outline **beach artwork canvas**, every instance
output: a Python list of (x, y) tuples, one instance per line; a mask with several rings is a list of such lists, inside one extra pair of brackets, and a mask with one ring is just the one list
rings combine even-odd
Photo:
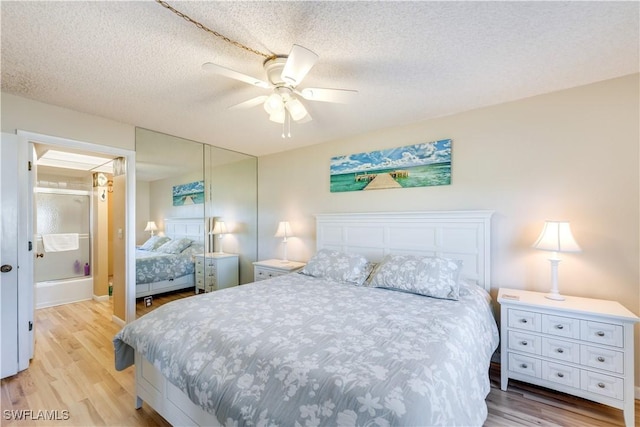
[(451, 184), (451, 138), (436, 141), (399, 147), (390, 149), (340, 156), (332, 157), (330, 165), (330, 192), (340, 192), (381, 189), (447, 185)]
[(180, 206), (192, 204), (204, 204), (204, 181), (196, 181), (190, 183), (177, 185), (173, 186), (173, 206)]

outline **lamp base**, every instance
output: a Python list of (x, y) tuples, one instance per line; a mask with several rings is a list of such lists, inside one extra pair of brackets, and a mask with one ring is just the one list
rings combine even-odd
[(564, 301), (565, 299), (565, 297), (557, 293), (550, 293), (544, 296), (548, 299), (559, 301)]

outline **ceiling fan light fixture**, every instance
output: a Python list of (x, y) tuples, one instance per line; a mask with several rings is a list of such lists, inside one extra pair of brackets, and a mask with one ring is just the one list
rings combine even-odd
[(264, 104), (264, 108), (267, 113), (271, 114), (285, 110), (284, 109), (284, 102), (281, 95), (277, 93), (272, 93), (266, 100)]
[(303, 119), (307, 115), (307, 111), (303, 104), (296, 98), (291, 98), (285, 105), (290, 114), (292, 119), (296, 121)]
[(274, 113), (270, 113), (269, 120), (270, 120), (276, 123), (283, 124), (285, 120), (285, 111), (283, 108), (282, 110), (273, 112)]

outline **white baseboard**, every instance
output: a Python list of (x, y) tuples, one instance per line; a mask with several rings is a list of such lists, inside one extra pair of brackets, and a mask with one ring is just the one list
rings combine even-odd
[(118, 317), (114, 315), (112, 315), (112, 321), (120, 326), (124, 327), (126, 324), (126, 322)]
[(107, 301), (109, 300), (109, 296), (108, 295), (96, 296), (98, 295), (93, 295), (93, 300), (99, 302)]

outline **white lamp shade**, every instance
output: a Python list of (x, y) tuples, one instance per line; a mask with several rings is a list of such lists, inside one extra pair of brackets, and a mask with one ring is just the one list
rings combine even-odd
[(275, 234), (275, 237), (281, 237), (286, 239), (287, 237), (291, 237), (292, 233), (290, 225), (288, 221), (280, 221), (277, 230)]
[(284, 102), (281, 95), (276, 93), (272, 93), (267, 99), (264, 104), (264, 108), (267, 113), (272, 114), (276, 112), (284, 111)]
[(285, 105), (290, 114), (292, 119), (296, 121), (303, 119), (307, 115), (307, 111), (303, 104), (296, 98), (292, 98), (292, 99), (288, 101)]
[(210, 233), (210, 234), (217, 235), (229, 233), (225, 223), (222, 221), (216, 221), (213, 229)]
[(542, 232), (533, 246), (534, 248), (547, 251), (562, 252), (581, 252), (581, 248), (575, 240), (570, 229), (570, 223), (565, 221), (546, 221), (543, 228)]
[(270, 120), (277, 123), (283, 124), (285, 120), (285, 113), (284, 108), (283, 110), (274, 112), (270, 114), (269, 119)]
[(148, 221), (144, 230), (145, 231), (157, 231), (158, 229), (158, 228), (154, 221)]

